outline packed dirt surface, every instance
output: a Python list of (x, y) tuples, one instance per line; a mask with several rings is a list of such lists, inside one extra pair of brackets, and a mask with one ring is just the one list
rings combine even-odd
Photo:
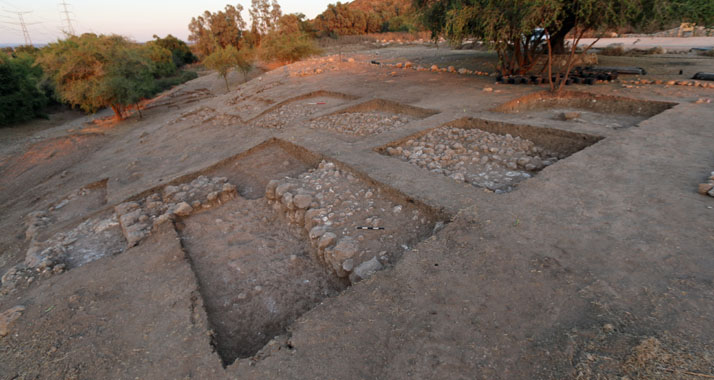
[(84, 117), (69, 111), (0, 132), (0, 378), (285, 379), (694, 379), (714, 377), (714, 197), (714, 128), (714, 87), (687, 79), (696, 71), (714, 71), (714, 59), (690, 54), (599, 58), (601, 65), (641, 66), (651, 74), (597, 85), (571, 85), (561, 98), (548, 95), (546, 85), (499, 85), (492, 74), (496, 56), (483, 50), (455, 50), (423, 44), (342, 49), (351, 53), (306, 60), (268, 72), (255, 72), (247, 83), (232, 73), (229, 92), (214, 73), (172, 89), (145, 104), (143, 112), (117, 124), (104, 119), (111, 111)]

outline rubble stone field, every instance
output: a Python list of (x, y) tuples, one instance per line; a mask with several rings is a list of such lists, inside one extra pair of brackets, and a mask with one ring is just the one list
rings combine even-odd
[(400, 128), (417, 118), (384, 112), (349, 112), (324, 116), (313, 120), (309, 122), (310, 128), (327, 130), (354, 136), (363, 136), (374, 135)]
[(649, 75), (593, 85), (574, 84), (557, 97), (543, 85), (501, 85), (487, 69), (495, 64), (491, 53), (477, 49), (438, 49), (426, 44), (361, 44), (337, 55), (319, 57), (247, 76), (206, 74), (142, 103), (143, 113), (115, 123), (109, 109), (89, 116), (70, 110), (0, 132), (0, 379), (235, 379), (690, 379), (714, 377), (714, 286), (714, 217), (714, 137), (711, 87), (666, 84), (714, 67), (710, 58), (693, 54), (598, 58), (606, 66), (643, 66)]
[(418, 138), (408, 140), (402, 145), (385, 149), (388, 155), (396, 157), (434, 173), (442, 174), (459, 182), (464, 182), (499, 193), (511, 191), (519, 183), (531, 177), (536, 172), (555, 163), (563, 157), (559, 154), (535, 145), (532, 141), (508, 134), (500, 135), (475, 128), (469, 129), (454, 127), (442, 127), (433, 130)]
[(326, 108), (332, 107), (344, 103), (344, 100), (332, 97), (315, 97), (294, 101), (280, 106), (264, 115), (258, 117), (252, 121), (252, 124), (259, 127), (279, 130), (290, 127), (295, 123), (307, 118), (322, 111)]

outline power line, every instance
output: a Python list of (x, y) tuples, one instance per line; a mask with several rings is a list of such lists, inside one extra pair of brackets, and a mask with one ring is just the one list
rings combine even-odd
[(64, 20), (66, 23), (66, 28), (65, 33), (70, 36), (75, 35), (75, 30), (74, 30), (70, 16), (70, 12), (68, 9), (69, 4), (65, 1), (62, 1), (62, 2), (58, 4), (63, 7), (63, 8), (64, 9), (59, 12), (64, 15)]
[[(33, 46), (32, 41), (27, 27), (28, 23), (25, 22), (24, 15), (27, 14), (32, 13), (32, 11), (7, 11), (16, 14), (19, 20), (19, 23), (13, 23), (5, 21), (6, 24), (19, 25), (21, 29), (26, 46), (27, 45)], [(30, 24), (35, 24), (34, 22)]]

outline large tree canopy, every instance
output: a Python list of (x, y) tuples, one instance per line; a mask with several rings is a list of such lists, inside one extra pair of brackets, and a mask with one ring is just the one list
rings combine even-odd
[[(469, 0), (415, 0), (415, 5), (421, 14), (424, 24), (431, 29), (434, 36), (442, 35), (456, 43), (467, 37), (477, 37), (498, 52), (500, 60), (500, 70), (505, 73), (522, 73), (531, 69), (535, 61), (535, 55), (544, 52), (543, 43), (544, 39), (549, 39), (552, 47), (556, 53), (562, 52), (566, 35), (571, 34), (582, 36), (585, 31), (601, 32), (627, 24), (632, 25), (643, 18), (642, 1), (666, 2), (671, 0)], [(688, 0), (694, 2), (700, 0)]]
[(241, 14), (243, 7), (239, 4), (235, 6), (231, 5), (226, 5), (225, 10), (212, 13), (206, 10), (203, 15), (193, 18), (189, 24), (189, 41), (194, 42), (194, 46), (198, 55), (202, 57), (208, 56), (218, 47), (225, 48), (230, 45), (239, 49), (246, 25)]
[(393, 31), (408, 31), (416, 29), (415, 15), (409, 3), (402, 0), (375, 1), (371, 0), (363, 0), (347, 3), (329, 4), (326, 10), (315, 18), (314, 23), (315, 29), (325, 35), (352, 35)]
[(120, 120), (123, 116), (122, 111), (125, 107), (153, 94), (156, 89), (155, 78), (173, 74), (175, 70), (171, 52), (157, 45), (139, 45), (131, 42), (120, 36), (110, 36), (90, 34), (79, 36), (73, 36), (49, 45), (43, 49), (38, 61), (47, 76), (51, 79), (60, 100), (80, 108), (86, 112), (94, 112), (104, 107), (111, 107)]

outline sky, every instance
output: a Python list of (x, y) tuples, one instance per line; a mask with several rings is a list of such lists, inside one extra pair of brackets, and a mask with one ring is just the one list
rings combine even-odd
[[(31, 12), (23, 14), (31, 40), (33, 44), (44, 44), (55, 41), (63, 36), (62, 30), (67, 29), (60, 2), (67, 2), (73, 27), (76, 34), (91, 32), (98, 34), (120, 34), (139, 42), (150, 40), (155, 33), (162, 37), (171, 34), (185, 41), (188, 37), (188, 25), (192, 17), (198, 16), (206, 10), (213, 12), (223, 9), (228, 4), (227, 0), (184, 0), (162, 1), (121, 0), (117, 1), (94, 0), (0, 0), (0, 45), (25, 43), (17, 12)], [(309, 18), (313, 18), (324, 10), (329, 3), (334, 3), (338, 0), (278, 0), (284, 13), (302, 12)], [(244, 19), (249, 20), (247, 10), (250, 6), (250, 0), (233, 1), (229, 4), (241, 4), (245, 8)]]

